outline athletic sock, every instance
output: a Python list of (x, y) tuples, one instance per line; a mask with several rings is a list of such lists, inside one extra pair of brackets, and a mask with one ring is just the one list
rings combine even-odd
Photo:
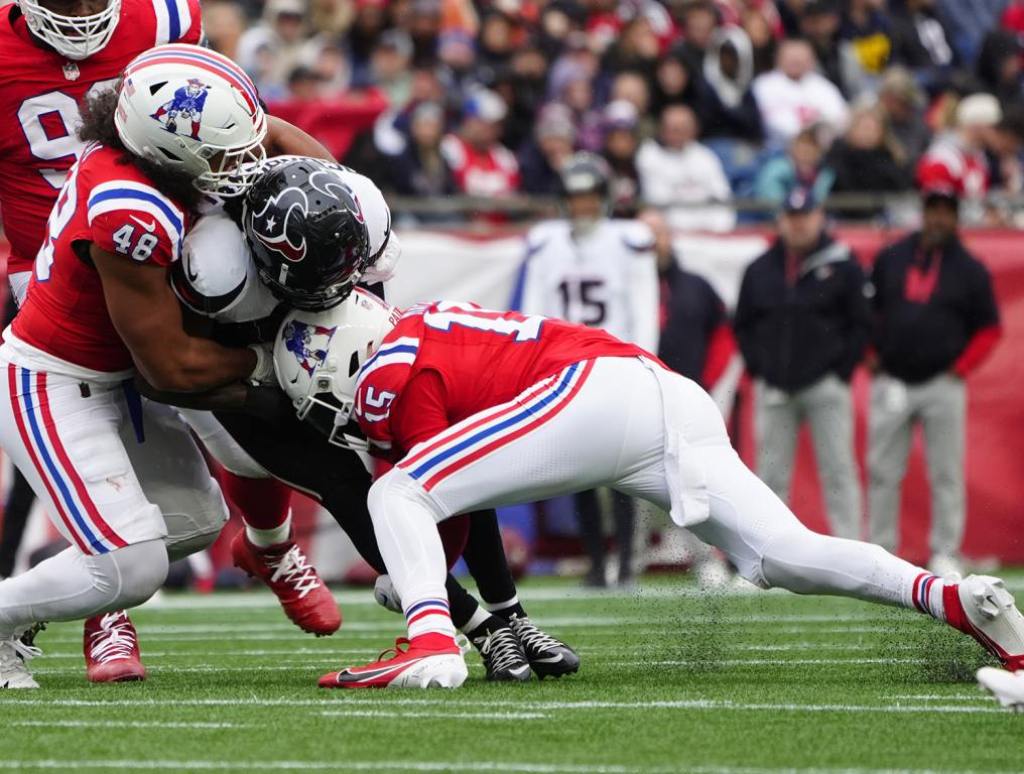
[(508, 626), (507, 621), (491, 614), (481, 608), (465, 628), (463, 631), (470, 640), (475, 640), (488, 634)]
[(284, 522), (277, 526), (266, 529), (256, 528), (246, 523), (245, 527), (247, 539), (255, 546), (262, 548), (268, 548), (289, 541), (291, 534), (291, 511), (289, 510)]
[(454, 638), (456, 631), (450, 616), (448, 602), (442, 599), (433, 598), (429, 599), (422, 599), (408, 606), (405, 610), (405, 614), (407, 621), (409, 640), (413, 639), (424, 634), (433, 633), (442, 634)]
[(513, 615), (522, 618), (527, 617), (526, 611), (519, 601), (517, 595), (513, 595), (510, 599), (497, 603), (485, 603), (488, 610), (493, 614), (505, 620), (510, 620)]
[(938, 620), (950, 623), (954, 627), (961, 629), (965, 618), (958, 594), (958, 583), (948, 581), (931, 573), (922, 571), (913, 581), (910, 600), (913, 606), (921, 612), (930, 615)]

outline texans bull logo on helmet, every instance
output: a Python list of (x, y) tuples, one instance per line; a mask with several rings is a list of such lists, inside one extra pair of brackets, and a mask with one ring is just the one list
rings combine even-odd
[(286, 350), (293, 353), (300, 367), (312, 376), (315, 370), (325, 359), (331, 338), (336, 330), (336, 327), (329, 327), (306, 323), (293, 319), (284, 329), (281, 334), (285, 342)]
[[(267, 200), (260, 210), (250, 214), (250, 234), (261, 242), (267, 249), (278, 253), (290, 262), (301, 262), (307, 255), (307, 245), (301, 224), (311, 211), (308, 193), (304, 189), (296, 186), (289, 186)], [(339, 205), (352, 214), (358, 222), (365, 223), (365, 218), (357, 198), (353, 191), (329, 170), (319, 170), (312, 173), (307, 180), (309, 187), (335, 199)]]

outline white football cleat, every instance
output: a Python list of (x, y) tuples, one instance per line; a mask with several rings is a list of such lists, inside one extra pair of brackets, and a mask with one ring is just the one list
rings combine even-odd
[(1011, 673), (1005, 670), (991, 667), (984, 667), (978, 670), (976, 676), (980, 686), (990, 692), (999, 701), (1000, 705), (1016, 712), (1024, 712), (1024, 670)]
[(1003, 580), (991, 576), (971, 575), (958, 584), (957, 594), (963, 613), (967, 620), (955, 623), (947, 602), (947, 618), (951, 624), (971, 635), (991, 653), (996, 656), (1007, 670), (1014, 671), (1024, 669), (1024, 617), (1015, 605), (1013, 595), (1006, 589)]
[(0, 640), (0, 689), (36, 689), (40, 687), (26, 666), (26, 662), (42, 654), (40, 649), (24, 643), (17, 637), (4, 640)]
[(374, 586), (374, 597), (378, 604), (387, 609), (393, 612), (401, 614), (403, 611), (400, 598), (388, 574), (377, 576)]

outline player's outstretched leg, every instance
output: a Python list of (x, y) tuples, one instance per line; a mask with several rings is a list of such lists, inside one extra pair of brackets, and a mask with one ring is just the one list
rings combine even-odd
[(232, 539), (231, 550), (234, 564), (251, 576), (257, 578), (267, 585), (278, 598), (288, 618), (305, 631), (320, 636), (331, 635), (341, 627), (341, 613), (332, 595), (291, 534), (290, 489), (273, 479), (244, 478), (225, 471), (220, 481), (226, 496), (241, 510), (246, 526)]
[(90, 682), (99, 683), (143, 681), (147, 674), (141, 659), (137, 631), (125, 610), (118, 610), (88, 618), (84, 623), (83, 648), (87, 669), (87, 678)]
[(747, 579), (764, 587), (777, 586), (797, 593), (839, 595), (910, 608), (931, 616), (973, 637), (1008, 669), (1024, 669), (1024, 619), (1000, 578), (983, 576), (941, 578), (892, 555), (877, 545), (817, 534), (803, 526), (786, 506), (742, 463), (731, 447), (705, 451), (712, 517), (692, 529), (699, 537), (725, 551)]
[(504, 622), (508, 630), (493, 627), (494, 620), (482, 621), (479, 626), (464, 630), (487, 662), (484, 647), (494, 648), (496, 643), (507, 642), (509, 632), (518, 641), (533, 671), (539, 678), (558, 677), (577, 672), (581, 663), (578, 654), (565, 643), (541, 630), (529, 617), (518, 597), (516, 585), (509, 568), (495, 511), (491, 509), (471, 513), (469, 536), (463, 556), (484, 600), (490, 619), (496, 618)]

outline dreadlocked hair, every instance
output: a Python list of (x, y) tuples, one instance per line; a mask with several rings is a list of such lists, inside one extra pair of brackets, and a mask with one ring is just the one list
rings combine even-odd
[(188, 209), (195, 209), (203, 196), (195, 187), (191, 178), (183, 173), (169, 170), (151, 161), (132, 154), (124, 145), (116, 129), (114, 117), (118, 102), (118, 85), (113, 88), (101, 91), (85, 98), (81, 106), (81, 125), (77, 133), (82, 142), (94, 142), (121, 152), (120, 163), (133, 165), (151, 180), (155, 188), (176, 201)]

